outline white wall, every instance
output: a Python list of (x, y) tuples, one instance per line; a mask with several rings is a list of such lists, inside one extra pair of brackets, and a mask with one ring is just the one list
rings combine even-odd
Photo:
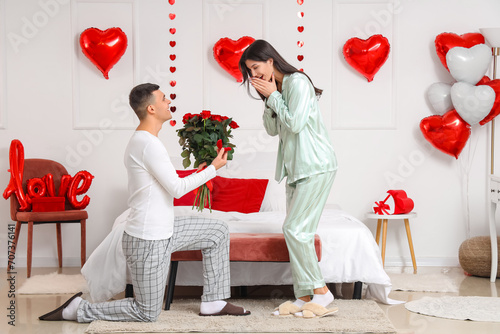
[[(176, 128), (166, 124), (160, 136), (180, 169), (180, 150), (175, 132), (184, 113), (196, 113), (204, 109), (233, 117), (242, 127), (233, 132), (237, 146), (235, 161), (228, 164), (231, 169), (258, 169), (272, 176), (277, 140), (266, 136), (261, 125), (262, 103), (248, 98), (244, 89), (213, 60), (211, 47), (221, 37), (238, 38), (245, 35), (269, 40), (292, 64), (303, 68), (324, 91), (320, 105), (341, 165), (329, 200), (363, 221), (374, 231), (376, 222), (364, 220), (364, 213), (390, 189), (404, 189), (415, 202), (419, 217), (411, 224), (418, 265), (458, 265), (458, 247), (467, 238), (466, 227), (470, 219), (470, 236), (487, 235), (486, 197), (489, 126), (473, 128), (471, 142), (457, 160), (434, 149), (423, 138), (418, 127), (421, 119), (432, 114), (425, 97), (426, 90), (434, 82), (453, 82), (452, 78), (440, 63), (434, 49), (434, 38), (442, 32), (466, 33), (477, 32), (480, 27), (497, 27), (500, 2), (493, 0), (465, 1), (448, 0), (354, 1), (306, 0), (302, 7), (292, 0), (252, 0), (247, 1), (177, 0), (173, 6), (166, 0), (144, 0), (138, 1), (0, 0), (0, 185), (5, 188), (9, 181), (8, 150), (12, 139), (19, 139), (24, 144), (26, 157), (50, 158), (64, 163), (72, 175), (81, 170), (89, 170), (95, 177), (88, 194), (91, 198), (87, 231), (88, 256), (109, 232), (114, 220), (126, 207), (126, 173), (122, 161), (124, 149), (136, 123), (127, 104), (127, 95), (133, 85), (147, 81), (159, 82), (163, 91), (176, 94)], [(82, 28), (92, 26), (102, 29), (120, 25), (129, 38), (129, 46), (123, 59), (112, 69), (108, 81), (81, 53), (77, 41)], [(391, 46), (390, 58), (371, 83), (348, 68), (340, 52), (347, 38), (368, 36), (380, 32), (389, 39)], [(33, 266), (52, 266), (56, 264), (55, 231), (53, 226), (35, 227)], [(389, 227), (386, 258), (386, 264), (401, 265), (411, 263), (403, 224), (395, 223)], [(79, 262), (79, 228), (66, 225), (63, 229), (63, 249), (66, 265), (78, 266)], [(0, 266), (5, 266), (9, 218), (9, 201), (1, 200), (0, 207), (4, 222), (0, 228)], [(17, 266), (26, 266), (26, 233), (23, 229), (17, 253)], [(296, 31), (298, 24), (306, 27), (302, 35)], [(298, 39), (306, 43), (301, 50), (296, 45)], [(170, 79), (178, 81), (175, 89), (169, 86)], [(306, 59), (300, 63), (295, 59), (301, 53)], [(178, 30), (174, 36), (168, 32), (170, 26)], [(174, 62), (168, 58), (173, 52), (178, 57)], [(168, 13), (176, 13), (175, 21), (168, 18)], [(178, 42), (175, 48), (168, 46), (171, 40)], [(170, 66), (176, 66), (176, 73), (169, 73)], [(306, 14), (298, 19), (299, 10)]]

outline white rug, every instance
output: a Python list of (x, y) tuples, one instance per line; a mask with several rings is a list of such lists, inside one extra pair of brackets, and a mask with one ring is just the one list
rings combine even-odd
[(17, 293), (22, 294), (73, 294), (82, 291), (84, 294), (89, 292), (85, 278), (81, 274), (73, 275), (58, 274), (57, 272), (45, 275), (35, 275), (27, 279), (18, 290)]
[(414, 274), (408, 273), (400, 274), (388, 273), (392, 284), (392, 290), (409, 291), (439, 292), (457, 293), (459, 290), (460, 282), (465, 278), (461, 277), (452, 276), (441, 273), (431, 274)]
[(231, 302), (244, 307), (253, 313), (248, 316), (232, 317), (234, 316), (204, 317), (198, 316), (200, 299), (174, 300), (170, 310), (162, 312), (157, 322), (151, 323), (93, 321), (87, 329), (86, 333), (96, 334), (109, 333), (145, 332), (150, 333), (184, 333), (195, 332), (212, 333), (216, 332), (223, 333), (296, 333), (300, 332), (333, 333), (396, 333), (395, 328), (376, 302), (367, 300), (335, 300), (334, 304), (340, 309), (335, 315), (316, 319), (305, 319), (294, 317), (278, 317), (270, 314), (275, 307), (284, 300), (258, 300), (248, 299), (232, 300)]
[(462, 320), (484, 321), (491, 322), (500, 322), (500, 297), (494, 297), (460, 296), (445, 296), (441, 297), (427, 297), (406, 303), (405, 306), (409, 311), (425, 315), (443, 318)]

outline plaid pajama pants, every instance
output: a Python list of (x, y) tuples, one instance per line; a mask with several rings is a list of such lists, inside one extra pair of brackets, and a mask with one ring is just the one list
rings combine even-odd
[(122, 243), (123, 250), (131, 273), (135, 297), (100, 303), (91, 303), (83, 299), (77, 310), (77, 322), (90, 322), (95, 320), (151, 322), (156, 320), (161, 313), (170, 263), (171, 254), (176, 251), (187, 250), (202, 250), (204, 283), (202, 301), (212, 301), (230, 298), (229, 242), (229, 232), (226, 223), (218, 220), (194, 217), (175, 217), (174, 232), (171, 238), (162, 240), (144, 240), (124, 233)]

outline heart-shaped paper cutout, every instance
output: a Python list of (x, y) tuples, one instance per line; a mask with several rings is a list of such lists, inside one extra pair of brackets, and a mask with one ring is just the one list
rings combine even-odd
[(448, 70), (448, 67), (446, 61), (446, 55), (450, 49), (456, 47), (460, 47), (469, 48), (474, 46), (478, 44), (484, 44), (485, 40), (482, 34), (478, 33), (469, 33), (461, 35), (458, 35), (454, 33), (442, 33), (437, 36), (435, 40), (435, 44), (436, 52), (440, 60), (444, 67)]
[(344, 44), (343, 51), (344, 57), (348, 64), (361, 74), (370, 82), (372, 81), (375, 75), (386, 61), (389, 55), (390, 49), (389, 41), (383, 35), (374, 35), (365, 40), (363, 40), (355, 37), (350, 39)]
[(239, 69), (239, 61), (243, 52), (249, 45), (255, 41), (255, 39), (248, 36), (244, 36), (235, 41), (229, 38), (222, 38), (218, 40), (215, 44), (213, 48), (213, 55), (218, 64), (228, 73), (235, 78), (238, 82), (242, 82), (243, 78), (241, 73)]
[(479, 44), (469, 48), (455, 47), (448, 51), (446, 58), (447, 63), (450, 73), (456, 81), (463, 81), (475, 85), (481, 80), (491, 64), (492, 54), (491, 48), (484, 44)]
[(444, 83), (439, 82), (431, 85), (428, 90), (427, 95), (429, 102), (438, 115), (442, 115), (448, 111), (452, 110), (453, 106), (451, 98), (451, 85)]
[(500, 114), (500, 79), (495, 79), (497, 80), (485, 81), (481, 80), (479, 84), (486, 85), (490, 87), (494, 90), (495, 94), (495, 100), (492, 108), (488, 115), (482, 120), (478, 124), (483, 125), (487, 123), (493, 119)]
[(121, 29), (117, 27), (110, 28), (103, 31), (93, 27), (87, 29), (81, 33), (79, 42), (83, 53), (102, 73), (105, 78), (110, 79), (108, 74), (112, 67), (118, 62), (125, 52), (127, 47), (127, 37)]
[(463, 120), (455, 110), (450, 110), (442, 116), (436, 115), (427, 117), (421, 120), (420, 125), (420, 129), (425, 139), (431, 143), (437, 149), (456, 158), (457, 159), (467, 142), (467, 141), (471, 134), (470, 125)]
[(460, 117), (470, 125), (476, 124), (487, 116), (492, 109), (495, 99), (495, 92), (492, 87), (485, 85), (474, 86), (464, 82), (456, 82), (451, 89), (451, 99), (456, 110)]

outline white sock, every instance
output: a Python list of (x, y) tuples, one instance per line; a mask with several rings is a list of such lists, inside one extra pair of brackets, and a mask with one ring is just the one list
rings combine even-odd
[[(292, 303), (300, 308), (306, 303), (306, 302), (300, 299), (298, 299)], [(279, 310), (277, 310), (273, 312), (273, 316), (274, 315), (278, 316), (279, 314)]]
[(205, 314), (214, 314), (219, 312), (226, 306), (227, 302), (225, 301), (217, 300), (219, 301), (205, 302), (201, 302), (200, 309), (200, 313)]
[[(333, 302), (334, 298), (333, 294), (329, 291), (327, 293), (323, 294), (314, 294), (312, 299), (311, 302), (319, 304), (325, 307), (329, 305), (329, 304)], [(301, 317), (303, 316), (302, 312), (297, 312), (299, 313), (295, 313), (296, 316)]]
[(63, 309), (62, 315), (63, 319), (76, 321), (77, 319), (77, 310), (79, 305), (82, 300), (82, 298), (80, 297), (76, 297), (76, 298), (72, 300), (68, 306)]
[(314, 294), (312, 299), (311, 302), (319, 304), (325, 307), (329, 305), (329, 304), (333, 302), (334, 298), (333, 294), (329, 291), (325, 294)]

